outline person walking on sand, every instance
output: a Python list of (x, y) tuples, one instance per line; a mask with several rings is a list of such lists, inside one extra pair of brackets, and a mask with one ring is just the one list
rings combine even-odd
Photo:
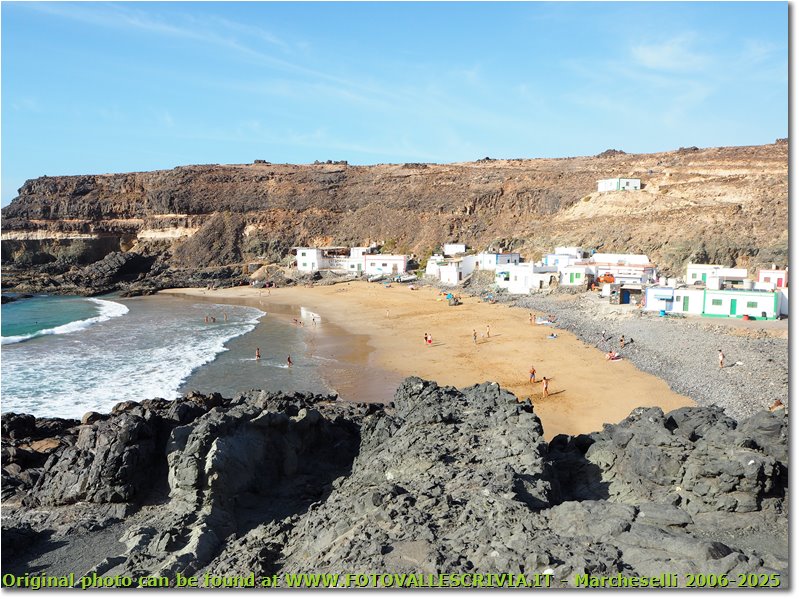
[(536, 382), (535, 377), (536, 379), (536, 370), (532, 364), (529, 371), (529, 379), (531, 383), (535, 383)]
[(473, 341), (476, 346), (477, 344), (477, 337), (478, 337), (477, 333), (475, 329), (473, 329)]
[(529, 322), (532, 326), (534, 324), (535, 318), (534, 313), (530, 312), (532, 313), (529, 313)]
[(255, 353), (255, 358), (256, 360), (260, 360), (261, 356), (259, 347), (257, 347)]
[(542, 398), (544, 398), (548, 397), (549, 393), (548, 392), (548, 387), (549, 379), (546, 378), (548, 377), (543, 377), (541, 382), (542, 384)]
[(288, 355), (287, 358), (287, 366), (290, 367), (294, 364), (293, 363), (292, 359), (290, 355)]
[(490, 325), (487, 324), (486, 327), (486, 338), (490, 338)]
[(719, 367), (720, 369), (724, 368), (724, 363), (725, 357), (721, 349), (718, 350), (718, 355)]

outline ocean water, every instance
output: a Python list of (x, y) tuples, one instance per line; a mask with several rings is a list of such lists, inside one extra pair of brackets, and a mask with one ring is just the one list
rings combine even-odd
[[(247, 388), (269, 388), (276, 390), (287, 387), (316, 392), (329, 392), (329, 388), (307, 363), (301, 334), (291, 325), (269, 318), (264, 311), (252, 307), (203, 303), (186, 299), (166, 297), (120, 299), (116, 298), (34, 297), (2, 306), (2, 352), (0, 366), (1, 408), (3, 412), (26, 412), (39, 416), (80, 417), (90, 410), (106, 412), (118, 402), (159, 397), (173, 399), (189, 388), (210, 391), (219, 391), (228, 396)], [(235, 351), (231, 351), (231, 342), (255, 330), (261, 320), (266, 324), (255, 342), (262, 343), (260, 360), (256, 361), (248, 343), (233, 344)], [(286, 358), (292, 351), (295, 364), (287, 375)], [(214, 368), (205, 373), (201, 367), (214, 363)], [(205, 316), (216, 318), (216, 322), (205, 322)]]
[[(108, 412), (117, 402), (159, 397), (173, 399), (190, 390), (217, 391), (228, 397), (250, 389), (323, 393), (339, 392), (346, 399), (388, 401), (400, 378), (363, 365), (362, 356), (355, 358), (347, 348), (360, 341), (345, 337), (322, 318), (299, 307), (279, 307), (280, 313), (269, 314), (256, 307), (213, 303), (186, 297), (164, 296), (123, 298), (42, 297), (19, 300), (2, 306), (2, 350), (0, 356), (0, 409), (4, 412), (26, 412), (41, 417), (80, 417), (88, 411)], [(255, 359), (255, 349), (260, 348), (261, 359)], [(292, 324), (295, 317), (307, 326)], [(294, 365), (286, 364), (290, 354)]]

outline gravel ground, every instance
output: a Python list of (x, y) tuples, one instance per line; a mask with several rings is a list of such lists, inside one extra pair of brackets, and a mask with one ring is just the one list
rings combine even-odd
[[(493, 291), (493, 286), (473, 280), (470, 285), (457, 291), (466, 295), (479, 295), (491, 291), (498, 303), (505, 303), (530, 310), (538, 316), (551, 313), (557, 316), (557, 327), (572, 332), (583, 341), (604, 351), (617, 351), (641, 370), (665, 380), (674, 391), (689, 397), (702, 407), (714, 404), (722, 407), (728, 415), (738, 420), (768, 407), (778, 398), (788, 406), (788, 339), (779, 337), (781, 330), (768, 320), (765, 329), (737, 327), (715, 323), (713, 318), (658, 317), (655, 313), (643, 313), (629, 306), (610, 305), (607, 299), (590, 292), (559, 291), (538, 293), (528, 296), (510, 296), (506, 293)], [(718, 349), (725, 353), (725, 369), (718, 368)], [(621, 335), (634, 341), (620, 349), (619, 340)]]

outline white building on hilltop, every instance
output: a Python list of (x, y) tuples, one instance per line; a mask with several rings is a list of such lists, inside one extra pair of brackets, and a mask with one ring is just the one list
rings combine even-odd
[(634, 178), (610, 178), (610, 179), (597, 180), (597, 191), (602, 192), (625, 190), (641, 190), (641, 184), (640, 179)]

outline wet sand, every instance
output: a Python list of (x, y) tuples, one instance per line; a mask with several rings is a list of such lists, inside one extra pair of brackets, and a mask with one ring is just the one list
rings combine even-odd
[[(300, 306), (312, 311), (354, 337), (332, 343), (342, 351), (351, 352), (347, 359), (362, 364), (364, 369), (386, 370), (401, 376), (415, 375), (446, 385), (462, 387), (487, 381), (495, 381), (521, 399), (530, 397), (542, 422), (546, 440), (560, 433), (575, 434), (600, 430), (603, 424), (621, 421), (637, 406), (659, 406), (665, 411), (695, 404), (688, 397), (672, 392), (664, 381), (638, 370), (627, 360), (608, 362), (601, 351), (587, 345), (570, 333), (542, 325), (530, 325), (528, 312), (519, 308), (483, 303), (478, 298), (464, 297), (462, 305), (450, 307), (434, 288), (425, 287), (411, 292), (406, 285), (384, 286), (363, 281), (326, 286), (277, 288), (270, 291), (244, 287), (217, 290), (177, 289), (162, 291), (206, 298), (219, 302), (244, 303), (277, 313), (295, 310), (298, 319)], [(529, 384), (530, 365), (535, 365), (537, 376), (551, 379), (548, 398), (542, 398), (540, 383)], [(368, 395), (375, 399), (386, 391), (370, 389)], [(433, 344), (428, 347), (424, 342), (424, 333), (432, 334)], [(473, 329), (478, 333), (477, 345), (473, 341)], [(557, 333), (557, 339), (547, 339), (549, 333)], [(329, 373), (335, 386), (335, 373)], [(358, 399), (367, 400), (367, 392)]]

